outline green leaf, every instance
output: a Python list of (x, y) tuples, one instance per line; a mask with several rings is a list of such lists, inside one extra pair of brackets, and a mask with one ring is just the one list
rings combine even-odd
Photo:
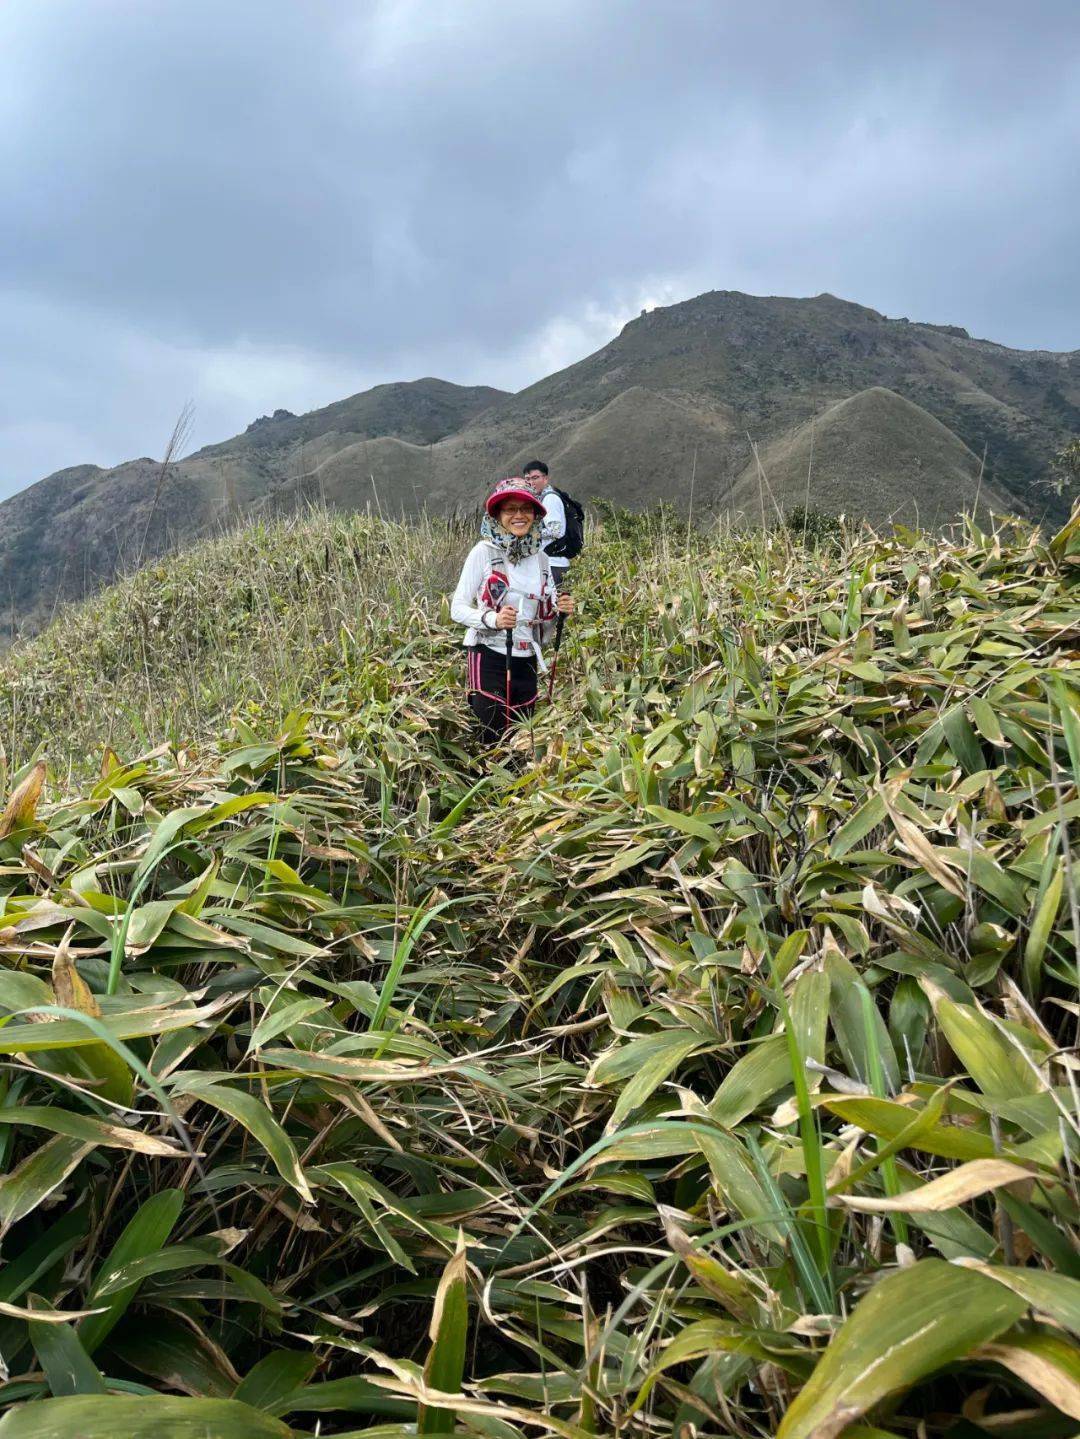
[(223, 1439), (292, 1439), (292, 1431), (284, 1424), (239, 1401), (157, 1396), (151, 1399), (131, 1394), (57, 1398), (23, 1405), (7, 1412), (0, 1421), (0, 1439), (120, 1439)]
[(281, 1304), (267, 1287), (254, 1275), (196, 1244), (187, 1244), (168, 1247), (131, 1259), (117, 1267), (102, 1271), (95, 1287), (96, 1294), (102, 1298), (137, 1287), (146, 1279), (164, 1273), (183, 1272), (210, 1266), (219, 1267), (253, 1301), (274, 1312), (281, 1312)]
[(160, 935), (180, 902), (179, 898), (172, 900), (154, 900), (133, 909), (129, 912), (125, 942), (126, 950), (143, 950), (149, 948)]
[(190, 835), (197, 835), (222, 823), (227, 819), (256, 806), (270, 806), (279, 800), (279, 796), (269, 791), (257, 791), (235, 796), (216, 805), (207, 812), (196, 816), (186, 823)]
[(184, 1078), (174, 1084), (174, 1092), (194, 1094), (199, 1100), (216, 1108), (243, 1126), (265, 1151), (283, 1179), (293, 1187), (306, 1203), (314, 1201), (292, 1140), (264, 1104), (253, 1096), (235, 1087)]
[(940, 722), (952, 752), (968, 774), (977, 773), (985, 768), (981, 747), (962, 706), (957, 704), (943, 715)]
[(1032, 920), (1024, 952), (1024, 975), (1031, 993), (1038, 994), (1038, 982), (1044, 954), (1055, 923), (1063, 894), (1065, 874), (1064, 865), (1059, 865), (1053, 872), (1041, 897)]
[(664, 1347), (658, 1360), (653, 1364), (628, 1413), (633, 1414), (642, 1406), (661, 1374), (669, 1368), (714, 1353), (731, 1353), (745, 1355), (760, 1363), (765, 1363), (775, 1358), (755, 1336), (740, 1326), (722, 1320), (708, 1319), (689, 1324)]
[(777, 1439), (811, 1439), (815, 1436), (835, 1435), (889, 1395), (913, 1385), (1009, 1329), (1024, 1314), (1024, 1301), (1001, 1286), (973, 1271), (930, 1259), (886, 1276), (866, 1294), (830, 1342), (805, 1386), (791, 1403), (777, 1431)]
[(333, 1182), (347, 1193), (381, 1244), (393, 1261), (415, 1274), (417, 1270), (412, 1260), (381, 1221), (374, 1207), (374, 1201), (384, 1202), (387, 1197), (381, 1187), (355, 1166), (347, 1163), (338, 1163), (318, 1167), (311, 1172), (311, 1181), (317, 1184), (324, 1179)]
[(899, 1087), (900, 1078), (897, 1060), (887, 1029), (869, 992), (852, 964), (833, 949), (825, 958), (826, 972), (831, 980), (830, 1011), (834, 1029), (840, 1048), (852, 1077), (869, 1086), (872, 1075), (871, 1041), (867, 1029), (863, 995), (869, 1002), (870, 1022), (873, 1026), (873, 1036), (887, 1086), (893, 1092)]
[(1005, 1037), (986, 1014), (976, 1007), (955, 1002), (929, 982), (923, 981), (929, 995), (937, 1022), (950, 1046), (980, 1090), (990, 1098), (1005, 1101), (1041, 1092), (1046, 1086), (1018, 1048)]
[(1062, 1274), (1034, 1268), (986, 1265), (979, 1267), (979, 1272), (988, 1275), (1020, 1295), (1032, 1308), (1080, 1336), (1080, 1281)]
[[(445, 1267), (436, 1292), (429, 1332), (431, 1345), (423, 1371), (424, 1385), (441, 1393), (460, 1394), (464, 1370), (468, 1324), (467, 1285), (467, 1264), (464, 1237), (460, 1234), (457, 1250)], [(454, 1410), (419, 1405), (417, 1415), (417, 1434), (453, 1434), (456, 1420)]]
[(692, 837), (700, 838), (714, 845), (718, 843), (721, 837), (714, 827), (694, 816), (655, 805), (645, 805), (645, 812), (662, 823)]
[[(91, 1287), (88, 1295), (89, 1307), (97, 1307), (98, 1287), (101, 1276), (117, 1270), (142, 1256), (158, 1252), (166, 1243), (183, 1207), (184, 1195), (180, 1189), (164, 1189), (147, 1199), (136, 1211), (123, 1230), (108, 1257), (98, 1271), (98, 1278)], [(104, 1314), (92, 1316), (81, 1322), (78, 1332), (83, 1348), (91, 1356), (122, 1317), (138, 1290), (138, 1283), (133, 1283), (112, 1297)]]
[(59, 1019), (49, 1024), (12, 1022), (0, 1027), (0, 1054), (31, 1053), (105, 1044), (104, 1036), (116, 1041), (153, 1036), (201, 1022), (217, 1012), (221, 1002), (196, 1008), (180, 1005), (172, 1009), (152, 1011), (142, 1010), (126, 1015), (112, 1015), (96, 1020), (88, 1016), (85, 1021), (74, 1019)]
[(253, 1030), (248, 1046), (249, 1052), (256, 1051), (292, 1027), (297, 1026), (312, 1015), (327, 1008), (331, 1001), (312, 997), (303, 997), (274, 1010), (268, 1009)]
[(14, 1303), (44, 1274), (69, 1253), (86, 1233), (87, 1213), (85, 1209), (77, 1209), (66, 1214), (34, 1241), (21, 1246), (19, 1254), (0, 1269), (0, 1301)]
[(968, 702), (974, 724), (982, 737), (995, 745), (1001, 746), (1006, 743), (993, 706), (981, 696), (973, 696)]
[(919, 1111), (894, 1101), (872, 1097), (853, 1097), (828, 1094), (820, 1098), (820, 1103), (847, 1123), (856, 1125), (876, 1137), (891, 1140), (910, 1129), (910, 1146), (932, 1154), (963, 1161), (994, 1157), (997, 1151), (990, 1136), (973, 1129), (940, 1122), (927, 1127), (914, 1125)]
[(786, 1035), (782, 1033), (772, 1035), (760, 1041), (734, 1064), (725, 1076), (709, 1106), (710, 1113), (716, 1122), (727, 1128), (733, 1127), (791, 1081), (791, 1068)]
[(306, 1384), (317, 1366), (317, 1358), (308, 1350), (293, 1350), (275, 1349), (265, 1356), (248, 1372), (235, 1391), (233, 1398), (260, 1410), (273, 1411), (277, 1405), (296, 1389)]
[[(295, 1389), (275, 1402), (273, 1411), (277, 1414), (347, 1411), (412, 1419), (418, 1407), (411, 1401), (395, 1397), (382, 1388), (359, 1375), (305, 1385)], [(378, 1435), (382, 1429), (364, 1429), (363, 1435)], [(401, 1430), (394, 1428), (394, 1434), (402, 1434)], [(411, 1425), (407, 1433), (416, 1433)]]
[[(30, 1320), (27, 1326), (31, 1343), (40, 1363), (53, 1397), (80, 1394), (105, 1394), (105, 1384), (102, 1376), (87, 1353), (72, 1325), (37, 1322)], [(50, 1307), (40, 1296), (30, 1295), (28, 1307), (46, 1309)]]
[(601, 1056), (589, 1073), (589, 1082), (598, 1085), (619, 1081), (623, 1084), (607, 1126), (609, 1130), (617, 1128), (625, 1117), (641, 1105), (678, 1066), (704, 1043), (701, 1034), (680, 1028), (662, 1030), (633, 1038), (627, 1043)]
[(155, 827), (146, 850), (142, 857), (137, 874), (148, 874), (188, 823), (205, 815), (210, 807), (203, 804), (171, 810)]
[(882, 794), (876, 793), (842, 824), (835, 834), (829, 847), (829, 855), (834, 860), (842, 857), (858, 845), (876, 828), (886, 820), (887, 812)]
[(380, 989), (376, 1007), (368, 1027), (374, 1032), (381, 1029), (393, 1000), (396, 989), (413, 948), (423, 933), (438, 915), (453, 905), (476, 902), (477, 896), (471, 894), (444, 900), (428, 908), (415, 910), (395, 950)]
[(761, 1185), (749, 1156), (738, 1138), (721, 1130), (709, 1133), (699, 1132), (696, 1137), (697, 1143), (708, 1163), (715, 1185), (727, 1203), (744, 1218), (755, 1221), (753, 1229), (779, 1241), (784, 1231), (775, 1219), (766, 1219), (773, 1209), (772, 1200)]
[[(830, 999), (831, 979), (828, 973), (814, 970), (802, 975), (795, 985), (789, 1007), (785, 1004), (783, 1012), (796, 1100), (809, 1199), (806, 1220), (807, 1233), (803, 1237), (807, 1254), (816, 1249), (816, 1285), (830, 1272), (830, 1245), (826, 1207), (824, 1152), (816, 1114), (812, 1106), (806, 1072), (806, 1061), (812, 1058), (820, 1063), (824, 1057)], [(758, 1168), (763, 1168), (759, 1157)]]
[(83, 1114), (54, 1106), (21, 1105), (16, 1107), (0, 1108), (0, 1125), (16, 1125), (43, 1129), (97, 1146), (122, 1148), (160, 1157), (177, 1157), (184, 1153), (175, 1144), (145, 1133), (139, 1129), (110, 1124)]
[(24, 1218), (53, 1193), (92, 1150), (95, 1146), (73, 1138), (58, 1136), (32, 1152), (12, 1171), (0, 1178), (0, 1236)]
[(159, 1311), (151, 1324), (128, 1320), (114, 1336), (110, 1347), (127, 1364), (172, 1389), (178, 1389), (194, 1397), (228, 1398), (238, 1385), (238, 1376), (230, 1370), (222, 1352), (203, 1335), (177, 1320), (162, 1316)]

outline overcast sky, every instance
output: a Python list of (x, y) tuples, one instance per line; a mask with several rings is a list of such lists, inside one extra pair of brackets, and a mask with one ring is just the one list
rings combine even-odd
[(1021, 347), (1080, 348), (1080, 0), (659, 0), (0, 0), (0, 497), (64, 465), (160, 454), (180, 408), (195, 401), (194, 445), (223, 438), (279, 405), (300, 412), (379, 382), (427, 375), (516, 389), (600, 346), (643, 307), (719, 288), (801, 296), (828, 290), (894, 315), (961, 324), (976, 334)]

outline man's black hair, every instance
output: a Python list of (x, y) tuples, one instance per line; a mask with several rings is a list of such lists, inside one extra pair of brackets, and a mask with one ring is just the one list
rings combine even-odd
[(523, 468), (523, 475), (533, 471), (538, 471), (546, 476), (550, 473), (548, 467), (542, 460), (534, 459), (527, 462)]

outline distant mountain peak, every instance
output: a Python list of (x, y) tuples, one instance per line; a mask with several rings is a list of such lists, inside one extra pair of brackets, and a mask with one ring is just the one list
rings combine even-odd
[(296, 417), (290, 410), (279, 408), (274, 410), (272, 415), (258, 417), (247, 426), (245, 433), (249, 434), (259, 428), (278, 421), (295, 419)]

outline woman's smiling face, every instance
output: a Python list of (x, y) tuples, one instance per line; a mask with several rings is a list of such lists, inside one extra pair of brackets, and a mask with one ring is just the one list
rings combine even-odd
[(528, 533), (537, 517), (537, 509), (527, 502), (516, 499), (509, 499), (498, 507), (496, 514), (497, 521), (503, 530), (517, 537), (522, 537)]

